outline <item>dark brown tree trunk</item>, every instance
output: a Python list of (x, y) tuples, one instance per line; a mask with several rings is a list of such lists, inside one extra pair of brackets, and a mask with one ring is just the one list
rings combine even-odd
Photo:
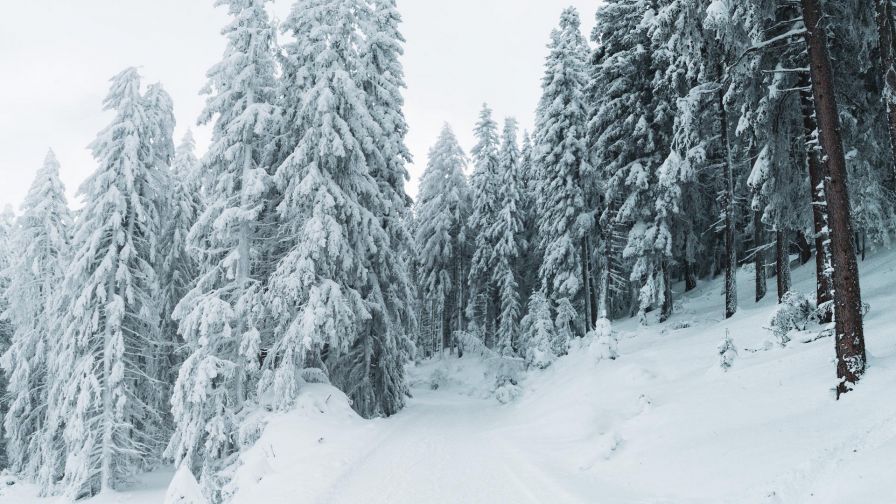
[(881, 67), (883, 74), (883, 95), (887, 113), (891, 147), (891, 155), (893, 156), (894, 166), (896, 166), (896, 28), (894, 24), (892, 5), (889, 0), (876, 0), (876, 12), (880, 54), (881, 58)]
[(754, 229), (754, 242), (755, 288), (755, 297), (756, 303), (760, 301), (767, 295), (767, 275), (765, 261), (763, 224), (761, 223), (762, 211), (758, 209), (754, 211), (753, 223)]
[(583, 335), (591, 331), (595, 323), (593, 301), (591, 282), (590, 259), (590, 252), (586, 238), (583, 238), (581, 244), (581, 255), (583, 286), (583, 302), (585, 310), (585, 329)]
[(776, 275), (778, 300), (779, 304), (783, 300), (784, 296), (791, 288), (789, 248), (789, 242), (787, 238), (787, 233), (783, 230), (776, 230)]
[(667, 321), (671, 316), (673, 312), (673, 302), (671, 284), (671, 268), (667, 260), (663, 258), (661, 264), (663, 283), (663, 296), (660, 316), (659, 319), (660, 323)]
[(799, 251), (799, 257), (800, 265), (804, 265), (810, 261), (812, 257), (812, 252), (811, 247), (805, 234), (801, 230), (797, 234), (796, 245)]
[(685, 264), (683, 268), (684, 272), (685, 292), (689, 292), (697, 288), (697, 277), (694, 265), (691, 261), (686, 259), (682, 262)]
[(862, 316), (862, 305), (858, 269), (853, 239), (853, 229), (848, 189), (848, 177), (835, 92), (833, 72), (830, 59), (822, 9), (819, 0), (801, 0), (804, 21), (807, 29), (806, 36), (814, 101), (821, 145), (827, 159), (828, 181), (826, 187), (833, 271), (834, 305), (838, 384), (837, 391), (838, 396), (849, 391), (865, 372), (866, 356)]
[[(804, 134), (810, 183), (810, 190), (813, 216), (816, 271), (816, 302), (819, 307), (831, 301), (833, 297), (831, 287), (829, 270), (830, 260), (830, 251), (828, 245), (828, 233), (827, 210), (825, 196), (825, 169), (819, 158), (817, 151), (812, 143), (816, 126), (813, 118), (812, 103), (810, 96), (805, 93), (800, 93), (802, 112), (804, 124)], [(832, 319), (832, 310), (827, 310), (822, 318), (822, 322), (829, 323)], [(808, 88), (810, 84), (808, 77), (803, 75), (799, 86)]]
[[(724, 101), (724, 91), (720, 90), (718, 94), (718, 103), (720, 115), (720, 131), (721, 139), (724, 185), (722, 202), (725, 218), (724, 240), (725, 256), (723, 261), (725, 270), (725, 319), (730, 318), (736, 313), (738, 304), (736, 279), (737, 265), (735, 234), (734, 192), (733, 169), (730, 157), (727, 110)], [(721, 68), (719, 74), (720, 81), (723, 76)]]

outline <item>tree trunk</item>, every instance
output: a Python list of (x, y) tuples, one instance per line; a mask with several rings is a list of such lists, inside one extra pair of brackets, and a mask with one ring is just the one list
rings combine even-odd
[(820, 0), (801, 0), (804, 21), (807, 29), (806, 36), (814, 101), (821, 145), (827, 159), (828, 179), (826, 190), (831, 234), (830, 238), (833, 267), (833, 279), (838, 386), (837, 395), (848, 392), (863, 374), (866, 366), (866, 354), (863, 330), (861, 294), (854, 243), (848, 187), (848, 175), (842, 141), (838, 107), (834, 90), (834, 80)]
[[(832, 296), (829, 271), (830, 259), (830, 251), (828, 245), (828, 226), (826, 210), (825, 189), (825, 169), (812, 142), (816, 127), (812, 112), (812, 103), (809, 96), (805, 93), (800, 93), (802, 112), (804, 124), (804, 134), (810, 183), (810, 188), (813, 216), (816, 271), (816, 302), (818, 307), (831, 301)], [(822, 322), (829, 323), (832, 318), (831, 310), (826, 310)], [(800, 83), (800, 87), (810, 87), (808, 76), (803, 76)]]
[[(730, 318), (736, 313), (738, 304), (736, 276), (737, 270), (737, 262), (735, 236), (734, 189), (733, 174), (733, 168), (730, 156), (727, 110), (724, 101), (724, 91), (720, 90), (718, 94), (718, 103), (720, 115), (720, 132), (722, 140), (722, 152), (724, 171), (724, 193), (722, 202), (725, 216), (725, 227), (724, 236), (725, 256), (724, 260), (725, 274), (725, 319)], [(721, 68), (719, 74), (720, 81), (723, 76)]]
[(778, 302), (782, 302), (785, 294), (791, 290), (790, 262), (789, 253), (789, 243), (786, 231), (780, 229), (776, 231), (776, 274)]
[(595, 320), (593, 316), (590, 262), (590, 253), (586, 238), (583, 238), (581, 244), (581, 264), (583, 283), (583, 303), (585, 311), (585, 316), (584, 321), (585, 327), (582, 336), (591, 331), (594, 326)]
[(891, 148), (891, 159), (894, 163), (891, 169), (896, 165), (896, 30), (893, 17), (892, 5), (889, 0), (876, 0), (876, 14), (879, 39), (879, 46), (883, 76), (883, 96), (887, 114)]
[(758, 209), (754, 211), (753, 223), (754, 229), (754, 244), (755, 286), (755, 299), (757, 303), (763, 299), (767, 293), (767, 275), (765, 261), (763, 225), (761, 221), (762, 211)]
[(812, 257), (811, 247), (805, 235), (802, 231), (798, 231), (797, 234), (796, 244), (799, 250), (799, 257), (800, 265), (804, 265), (810, 261)]
[(663, 296), (660, 316), (659, 319), (660, 323), (667, 321), (671, 316), (673, 312), (673, 302), (671, 286), (671, 268), (667, 259), (663, 259), (661, 262), (661, 266), (663, 283)]
[(697, 288), (697, 277), (694, 264), (686, 259), (683, 261), (684, 265), (684, 272), (685, 292), (689, 292)]

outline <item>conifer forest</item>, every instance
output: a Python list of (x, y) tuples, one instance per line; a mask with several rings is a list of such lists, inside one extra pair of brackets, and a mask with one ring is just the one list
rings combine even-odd
[[(100, 102), (87, 103), (108, 121), (89, 145), (91, 174), (76, 187), (65, 187), (67, 159), (49, 150), (41, 167), (9, 167), (34, 179), (0, 216), (0, 503), (183, 504), (314, 503), (896, 503), (891, 463), (896, 459), (896, 310), (896, 251), (896, 4), (891, 0), (593, 0), (591, 10), (556, 7), (550, 32), (525, 34), (545, 46), (538, 102), (522, 104), (532, 117), (502, 117), (484, 90), (475, 122), (445, 124), (422, 160), (409, 149), (403, 5), (422, 0), (206, 0), (200, 8), (226, 16), (218, 62), (206, 69), (199, 117), (176, 116), (173, 96), (135, 65), (112, 76)], [(482, 0), (505, 6), (492, 31), (498, 39), (530, 1)], [(207, 142), (193, 135), (184, 125), (209, 131)], [(473, 71), (455, 79), (488, 79)]]

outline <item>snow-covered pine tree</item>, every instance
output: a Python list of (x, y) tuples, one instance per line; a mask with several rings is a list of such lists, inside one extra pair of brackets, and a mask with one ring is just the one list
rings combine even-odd
[[(11, 236), (15, 218), (12, 208), (6, 206), (0, 214), (0, 350), (5, 354), (10, 347), (12, 340), (14, 329), (6, 313), (8, 304), (7, 289), (9, 281), (8, 272), (11, 255)], [(4, 468), (8, 465), (6, 445), (6, 438), (4, 426), (0, 423), (0, 467)], [(9, 372), (0, 373), (0, 390), (7, 390)], [(0, 412), (5, 418), (8, 406), (7, 401), (0, 397)]]
[[(394, 0), (372, 0), (369, 4), (370, 11), (358, 10), (368, 17), (360, 19), (359, 28), (362, 38), (368, 43), (360, 50), (359, 88), (365, 91), (369, 110), (374, 123), (373, 131), (381, 133), (377, 140), (362, 144), (370, 172), (379, 185), (381, 203), (373, 206), (389, 238), (389, 245), (371, 259), (377, 282), (367, 299), (374, 315), (357, 346), (343, 360), (352, 364), (347, 367), (335, 366), (334, 370), (345, 369), (351, 374), (362, 378), (361, 386), (346, 381), (344, 386), (352, 386), (356, 395), (372, 397), (372, 403), (358, 403), (358, 410), (367, 415), (394, 414), (403, 407), (407, 388), (403, 366), (415, 353), (412, 337), (417, 325), (414, 303), (416, 294), (411, 273), (413, 257), (413, 238), (409, 229), (412, 201), (404, 187), (410, 177), (406, 165), (413, 160), (405, 140), (409, 128), (403, 113), (405, 81), (401, 60), (405, 40), (399, 29), (401, 18)], [(341, 383), (337, 375), (335, 383)]]
[(520, 194), (520, 205), (523, 222), (523, 230), (521, 243), (522, 249), (520, 272), (520, 283), (521, 301), (525, 307), (528, 303), (528, 299), (540, 288), (538, 271), (541, 264), (541, 257), (539, 253), (538, 242), (537, 215), (537, 200), (539, 179), (533, 159), (534, 152), (530, 133), (524, 131), (521, 144), (519, 168), (518, 170)]
[(177, 322), (172, 316), (178, 303), (191, 289), (199, 271), (197, 261), (189, 252), (188, 234), (203, 208), (199, 174), (199, 163), (194, 153), (195, 145), (192, 132), (188, 131), (178, 146), (171, 166), (163, 168), (169, 175), (162, 213), (163, 218), (160, 241), (159, 267), (161, 316), (161, 336), (169, 347), (159, 358), (158, 378), (160, 382), (157, 398), (165, 403), (160, 405), (166, 413), (166, 422), (171, 423), (170, 406), (171, 390), (176, 380), (183, 357), (178, 351), (181, 346)]
[(298, 0), (282, 26), (306, 56), (295, 74), (302, 76), (306, 91), (297, 113), (299, 137), (296, 148), (277, 169), (276, 181), (284, 196), (278, 210), (290, 248), (273, 273), (268, 294), (277, 336), (268, 354), (259, 392), (270, 393), (277, 408), (288, 408), (301, 386), (301, 368), (327, 365), (331, 380), (351, 397), (354, 407), (365, 416), (391, 415), (403, 406), (406, 387), (402, 363), (409, 353), (407, 337), (413, 305), (409, 287), (402, 285), (405, 263), (398, 257), (402, 244), (397, 242), (396, 218), (406, 216), (397, 201), (403, 161), (385, 158), (402, 154), (388, 149), (396, 140), (385, 133), (387, 102), (365, 92), (371, 70), (365, 42), (383, 29), (366, 1)]
[(569, 8), (562, 13), (559, 27), (552, 32), (542, 85), (542, 94), (536, 113), (536, 131), (533, 144), (535, 152), (533, 162), (539, 175), (537, 211), (540, 251), (544, 256), (539, 272), (541, 287), (550, 303), (555, 306), (565, 298), (576, 312), (573, 332), (582, 335), (593, 322), (593, 291), (590, 286), (590, 232), (593, 227), (593, 210), (587, 207), (587, 184), (591, 174), (586, 145), (586, 126), (589, 115), (585, 94), (587, 81), (586, 66), (589, 48), (581, 32), (580, 17), (575, 9)]
[(198, 181), (199, 161), (195, 155), (195, 142), (192, 132), (188, 130), (177, 148), (173, 163), (170, 169), (170, 180), (164, 215), (161, 243), (161, 267), (160, 276), (163, 322), (163, 335), (170, 341), (178, 341), (177, 324), (171, 317), (177, 304), (189, 291), (198, 273), (198, 265), (195, 258), (189, 252), (188, 237), (190, 230), (203, 209)]
[(551, 305), (542, 291), (536, 291), (530, 296), (525, 316), (521, 320), (521, 327), (522, 339), (521, 346), (524, 351), (524, 357), (528, 365), (543, 369), (549, 366), (558, 357), (554, 351), (554, 343), (556, 339), (556, 331), (552, 315)]
[(63, 280), (70, 247), (71, 216), (67, 205), (64, 186), (59, 178), (59, 164), (53, 152), (49, 151), (31, 186), (22, 206), (22, 212), (9, 239), (0, 238), (16, 254), (9, 256), (8, 282), (4, 295), (8, 299), (7, 316), (15, 330), (9, 348), (0, 360), (9, 382), (5, 389), (10, 397), (3, 424), (10, 471), (35, 481), (42, 475), (54, 475), (39, 483), (46, 486), (58, 479), (65, 456), (59, 451), (58, 440), (45, 435), (50, 382), (58, 378), (48, 368), (58, 344), (55, 322), (60, 313), (53, 307), (54, 293)]
[(501, 355), (508, 356), (513, 355), (519, 348), (519, 320), (522, 309), (521, 305), (520, 276), (521, 261), (525, 247), (523, 232), (524, 216), (521, 199), (522, 185), (520, 174), (520, 152), (517, 139), (518, 133), (517, 121), (511, 118), (506, 120), (499, 153), (498, 178), (500, 185), (497, 194), (500, 198), (495, 219), (488, 234), (494, 239), (491, 275), (498, 295), (498, 323), (496, 335), (496, 348)]
[(415, 211), (416, 219), (415, 247), (421, 299), (440, 331), (438, 347), (431, 350), (443, 350), (451, 344), (450, 339), (453, 332), (463, 330), (464, 308), (462, 304), (468, 267), (470, 246), (466, 227), (471, 205), (469, 189), (464, 172), (467, 164), (466, 157), (450, 127), (446, 124), (443, 128), (437, 142), (430, 150), (428, 163), (420, 181), (420, 187)]
[(472, 207), (468, 228), (475, 241), (475, 245), (469, 273), (469, 296), (468, 315), (474, 325), (474, 329), (489, 348), (494, 347), (499, 305), (496, 288), (492, 281), (491, 271), (493, 266), (495, 240), (491, 232), (497, 217), (500, 199), (499, 160), (500, 141), (497, 124), (492, 117), (492, 111), (486, 103), (481, 110), (474, 132), (477, 142), (471, 153), (474, 169), (471, 180)]
[(258, 262), (257, 223), (266, 203), (264, 199), (269, 183), (268, 167), (265, 163), (275, 88), (273, 52), (275, 34), (266, 10), (267, 0), (217, 0), (216, 5), (225, 6), (232, 20), (222, 31), (228, 42), (222, 60), (208, 71), (207, 105), (200, 118), (201, 123), (214, 122), (211, 144), (201, 164), (208, 181), (206, 206), (187, 236), (188, 246), (202, 270), (192, 288), (177, 305), (173, 313), (189, 353), (180, 369), (171, 399), (175, 430), (165, 456), (190, 466), (207, 488), (215, 488), (215, 472), (236, 449), (238, 423), (259, 359), (261, 334), (257, 322), (261, 315), (261, 280), (257, 276)]
[(79, 498), (122, 487), (136, 472), (150, 468), (161, 458), (156, 449), (164, 433), (163, 414), (153, 408), (156, 382), (145, 370), (155, 368), (154, 360), (165, 347), (159, 336), (159, 288), (155, 265), (160, 223), (157, 200), (163, 179), (151, 141), (159, 126), (140, 91), (140, 77), (131, 67), (114, 77), (104, 107), (115, 111), (115, 118), (90, 146), (100, 167), (80, 188), (86, 206), (80, 211), (73, 241), (73, 258), (62, 286), (62, 330), (59, 347), (49, 372), (68, 379), (52, 383), (48, 421), (49, 427), (64, 426), (66, 460), (63, 484), (67, 497)]
[(694, 170), (677, 154), (668, 155), (672, 123), (672, 108), (676, 99), (675, 90), (665, 80), (663, 64), (669, 64), (662, 57), (669, 50), (662, 47), (657, 56), (642, 48), (651, 46), (650, 33), (653, 8), (644, 1), (621, 1), (607, 3), (599, 9), (593, 39), (600, 46), (595, 54), (590, 92), (597, 105), (589, 126), (594, 164), (602, 171), (606, 206), (602, 222), (605, 227), (628, 230), (622, 257), (631, 264), (630, 281), (638, 290), (638, 312), (642, 322), (646, 322), (646, 312), (661, 305), (660, 322), (668, 319), (672, 312), (671, 273), (677, 251), (672, 239), (685, 235), (677, 241), (686, 241), (687, 227), (679, 216), (684, 210), (684, 185), (691, 182)]

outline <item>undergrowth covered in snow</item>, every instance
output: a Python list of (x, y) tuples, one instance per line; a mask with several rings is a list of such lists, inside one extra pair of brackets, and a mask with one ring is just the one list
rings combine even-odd
[[(327, 384), (306, 384), (289, 413), (270, 413), (259, 419), (260, 434), (253, 446), (241, 454), (224, 494), (232, 503), (501, 503), (505, 502), (604, 503), (896, 503), (896, 486), (892, 482), (892, 461), (896, 459), (896, 401), (888, 400), (896, 386), (896, 341), (890, 336), (896, 317), (888, 308), (895, 302), (896, 254), (886, 253), (863, 262), (863, 289), (873, 309), (865, 316), (871, 368), (856, 390), (836, 401), (831, 390), (835, 382), (833, 340), (823, 334), (824, 326), (808, 320), (798, 296), (778, 308), (772, 296), (758, 304), (743, 302), (737, 315), (726, 322), (720, 312), (719, 283), (711, 282), (680, 298), (682, 309), (666, 324), (619, 321), (571, 344), (570, 353), (544, 368), (515, 373), (491, 353), (470, 351), (462, 358), (450, 355), (409, 365), (412, 396), (406, 409), (389, 419), (362, 420), (351, 408), (347, 396)], [(170, 472), (150, 474), (130, 493), (100, 495), (89, 504), (163, 503)], [(40, 504), (31, 486), (8, 478), (0, 483), (0, 503)], [(195, 504), (191, 479), (180, 473), (168, 493), (186, 497), (165, 503)], [(812, 270), (807, 267), (794, 270), (795, 290), (812, 289)], [(720, 340), (729, 341), (738, 353), (723, 372), (720, 363)], [(814, 337), (792, 337), (808, 330)], [(741, 299), (749, 299), (745, 280)]]

